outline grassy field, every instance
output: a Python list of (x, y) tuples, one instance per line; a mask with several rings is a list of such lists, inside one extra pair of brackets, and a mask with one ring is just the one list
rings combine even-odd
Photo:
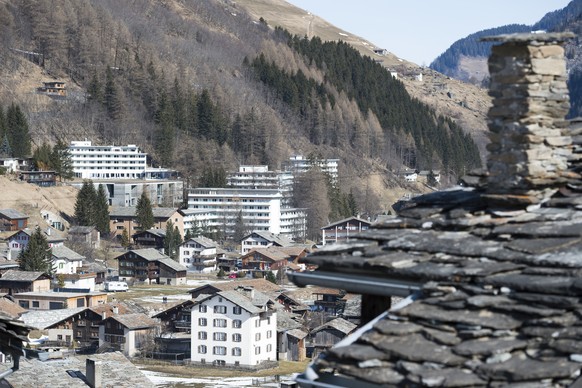
[(219, 377), (223, 378), (240, 377), (266, 377), (278, 375), (282, 376), (291, 374), (304, 372), (309, 361), (300, 362), (280, 361), (277, 368), (268, 369), (256, 371), (247, 371), (236, 369), (216, 368), (174, 365), (157, 361), (143, 360), (132, 360), (133, 363), (137, 365), (142, 369), (183, 377)]

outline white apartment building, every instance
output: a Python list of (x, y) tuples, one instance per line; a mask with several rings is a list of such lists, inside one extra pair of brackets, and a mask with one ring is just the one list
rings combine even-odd
[(227, 177), (227, 182), (229, 187), (245, 189), (277, 189), (283, 194), (282, 205), (284, 207), (289, 205), (291, 200), (293, 188), (293, 173), (289, 171), (270, 171), (267, 165), (240, 165), (238, 172), (229, 173)]
[(144, 178), (147, 165), (147, 154), (140, 151), (136, 145), (118, 146), (93, 146), (90, 141), (72, 141), (68, 148), (70, 153), (75, 177), (85, 179), (135, 179)]
[(243, 220), (249, 230), (269, 231), (276, 234), (281, 232), (281, 203), (282, 195), (277, 189), (255, 189), (209, 188), (190, 189), (188, 196), (188, 209), (212, 211), (214, 216), (209, 222), (208, 227), (212, 230), (224, 230), (227, 235), (232, 235), (238, 214), (241, 212)]
[(219, 254), (218, 244), (212, 240), (202, 236), (192, 238), (182, 243), (179, 248), (179, 263), (191, 270), (199, 272), (211, 272), (217, 269), (217, 257)]
[(245, 367), (255, 367), (262, 364), (276, 361), (277, 316), (273, 308), (274, 303), (265, 295), (247, 286), (236, 290), (222, 291), (212, 295), (199, 295), (191, 309), (191, 359), (193, 363), (202, 364), (227, 365)]
[(311, 168), (315, 166), (319, 167), (321, 171), (329, 175), (335, 184), (338, 180), (338, 169), (339, 159), (318, 159), (306, 158), (301, 155), (295, 155), (290, 157), (285, 170), (298, 174), (304, 173), (311, 169)]

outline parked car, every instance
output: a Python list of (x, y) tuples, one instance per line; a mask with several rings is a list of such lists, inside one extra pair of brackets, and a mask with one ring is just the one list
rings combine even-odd
[(124, 292), (128, 290), (128, 286), (126, 282), (120, 281), (111, 281), (106, 283), (105, 284), (105, 290), (109, 292), (115, 292), (120, 291)]

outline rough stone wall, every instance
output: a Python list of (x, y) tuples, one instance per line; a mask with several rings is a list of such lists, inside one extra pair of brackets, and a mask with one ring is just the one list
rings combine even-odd
[(537, 202), (551, 194), (563, 183), (567, 180), (568, 161), (572, 154), (572, 139), (568, 132), (568, 122), (564, 119), (570, 108), (567, 84), (567, 73), (562, 44), (573, 35), (568, 33), (552, 34), (519, 34), (505, 35), (484, 39), (502, 43), (492, 47), (492, 53), (489, 59), (489, 68), (491, 76), (490, 94), (493, 98), (493, 104), (488, 115), (488, 124), (490, 131), (487, 188), (489, 193), (500, 194), (525, 195), (531, 197), (531, 202)]

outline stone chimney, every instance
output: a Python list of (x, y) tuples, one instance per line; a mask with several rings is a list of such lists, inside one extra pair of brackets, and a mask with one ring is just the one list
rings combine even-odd
[(118, 306), (114, 305), (113, 307), (112, 305), (112, 311), (114, 315), (117, 315), (119, 311)]
[(86, 362), (86, 373), (85, 373), (88, 385), (92, 388), (102, 388), (102, 366), (101, 362), (91, 359), (87, 359)]
[(489, 94), (493, 97), (493, 106), (489, 109), (488, 120), (490, 143), (487, 148), (490, 152), (488, 163), (487, 191), (490, 197), (510, 197), (518, 203), (526, 204), (538, 203), (554, 193), (568, 178), (568, 161), (572, 153), (572, 139), (568, 132), (568, 122), (564, 119), (570, 108), (563, 43), (575, 35), (571, 33), (532, 33), (503, 35), (482, 39), (501, 43), (493, 46), (488, 65), (491, 79)]

